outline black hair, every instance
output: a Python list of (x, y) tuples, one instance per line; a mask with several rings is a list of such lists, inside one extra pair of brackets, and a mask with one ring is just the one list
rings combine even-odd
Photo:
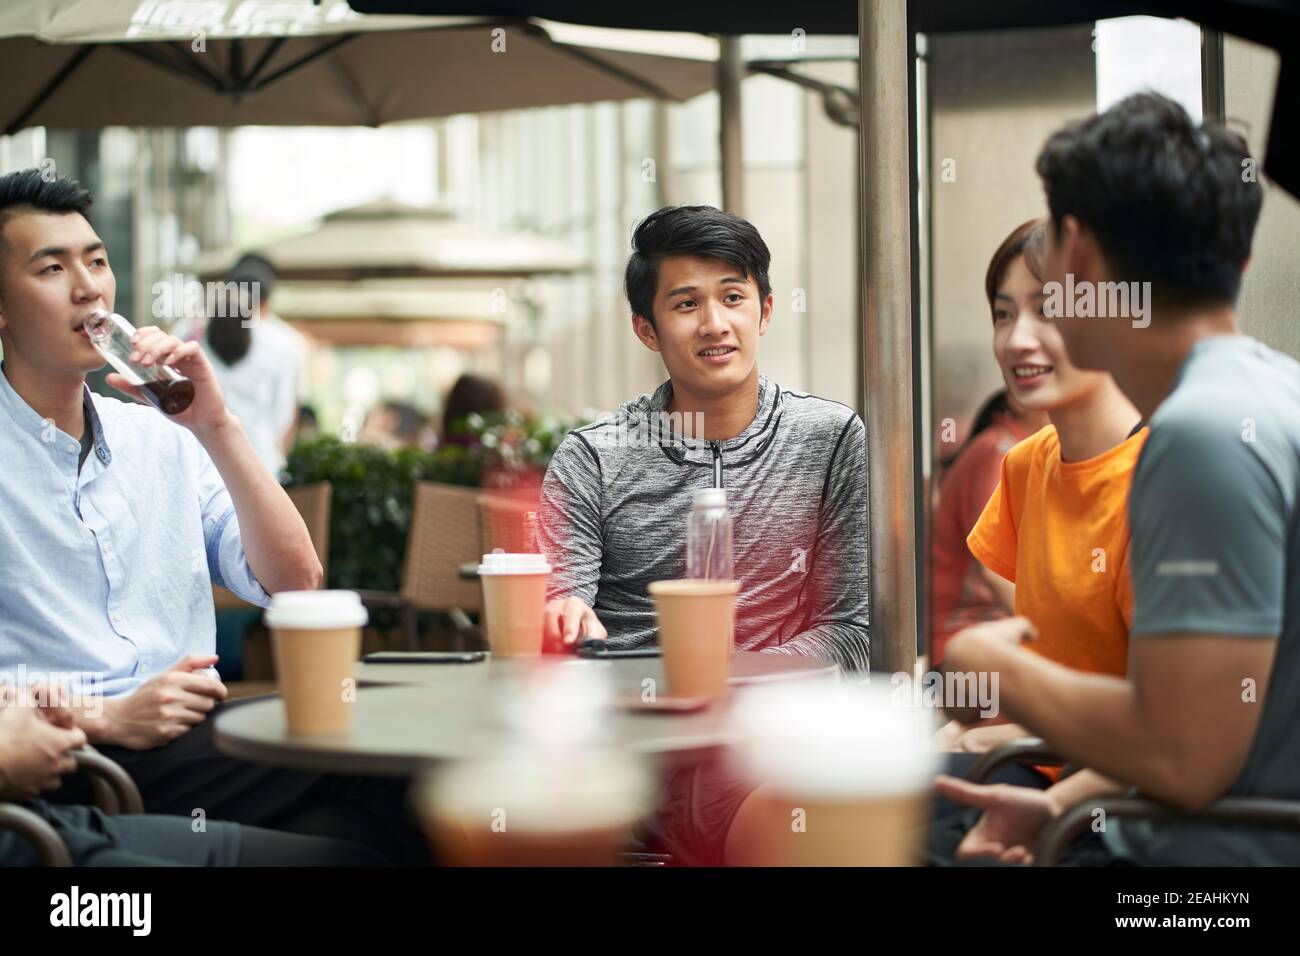
[(79, 213), (89, 221), (88, 211), (93, 202), (93, 194), (74, 180), (60, 177), (47, 179), (43, 170), (34, 168), (0, 176), (0, 253), (4, 248), (3, 231), (8, 222), (17, 215), (31, 212), (53, 214)]
[(633, 252), (629, 258), (625, 273), (625, 293), (633, 312), (654, 324), (653, 302), (658, 282), (658, 265), (665, 258), (671, 256), (694, 256), (719, 259), (735, 267), (744, 277), (754, 279), (762, 301), (772, 292), (769, 276), (770, 251), (755, 227), (748, 221), (710, 206), (665, 206), (638, 223), (632, 237)]
[(274, 291), (278, 276), (276, 269), (269, 259), (257, 253), (246, 253), (237, 261), (232, 270), (232, 278), (239, 277), (236, 281), (255, 282), (259, 283), (259, 294), (262, 302), (269, 302)]
[(447, 397), (443, 415), (443, 441), (466, 440), (464, 429), (465, 420), (472, 414), (491, 414), (503, 412), (506, 407), (506, 398), (500, 386), (493, 379), (469, 374), (462, 374), (456, 381)]
[(996, 315), (996, 296), (1010, 266), (1021, 257), (1033, 278), (1041, 282), (1044, 274), (1045, 221), (1041, 219), (1031, 219), (1016, 227), (1002, 242), (991, 259), (985, 275), (985, 291), (991, 317)]
[(1054, 232), (1059, 235), (1062, 219), (1071, 214), (1095, 234), (1109, 266), (1117, 272), (1116, 279), (1151, 282), (1152, 297), (1161, 308), (1235, 302), (1261, 206), (1263, 192), (1251, 172), (1247, 145), (1241, 136), (1213, 123), (1195, 124), (1179, 104), (1160, 94), (1139, 93), (1088, 119), (1071, 124), (1048, 138), (1035, 164), (1044, 184)]
[[(276, 274), (269, 261), (260, 256), (250, 254), (242, 257), (231, 271), (228, 282), (234, 286), (236, 302), (239, 306), (234, 315), (209, 315), (205, 335), (208, 346), (220, 361), (229, 367), (244, 359), (251, 347), (253, 322), (258, 318), (252, 314), (255, 299), (252, 293), (256, 288), (258, 301), (268, 300), (276, 280)], [(225, 301), (228, 305), (232, 301), (227, 297)]]

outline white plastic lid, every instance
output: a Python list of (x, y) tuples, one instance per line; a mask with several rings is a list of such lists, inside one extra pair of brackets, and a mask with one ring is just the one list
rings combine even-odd
[(368, 613), (357, 592), (344, 590), (323, 590), (319, 591), (287, 591), (274, 594), (263, 618), (267, 627), (287, 629), (317, 629), (355, 627), (364, 626), (368, 620)]
[(782, 792), (814, 797), (843, 798), (911, 793), (927, 789), (940, 768), (938, 755), (930, 748), (926, 710), (895, 699), (888, 688), (817, 679), (759, 685), (739, 691), (731, 715), (736, 737), (733, 759), (742, 773), (755, 782), (770, 784)]
[(492, 575), (527, 575), (550, 574), (551, 568), (544, 555), (537, 553), (506, 553), (499, 551), (483, 555), (482, 562), (478, 567), (479, 576)]
[(707, 488), (694, 490), (692, 507), (696, 509), (719, 508), (725, 508), (727, 504), (725, 489), (719, 488)]

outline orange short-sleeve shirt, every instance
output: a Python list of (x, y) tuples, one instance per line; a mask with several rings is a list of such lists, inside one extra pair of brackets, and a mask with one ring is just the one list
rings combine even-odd
[(971, 553), (986, 567), (1015, 584), (1016, 613), (1033, 621), (1040, 639), (1026, 646), (1061, 664), (1086, 672), (1121, 675), (1126, 672), (1128, 637), (1133, 615), (1133, 597), (1129, 571), (1129, 531), (1127, 505), (1132, 475), (1149, 430), (1145, 428), (1099, 456), (1077, 462), (1062, 462), (1057, 430), (1049, 425), (1017, 445), (1004, 457), (1000, 482), (967, 540)]

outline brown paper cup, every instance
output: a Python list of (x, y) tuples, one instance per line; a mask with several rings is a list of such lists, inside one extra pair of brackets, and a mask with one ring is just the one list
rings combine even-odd
[(739, 847), (744, 858), (728, 861), (740, 865), (769, 866), (909, 866), (917, 863), (918, 837), (929, 818), (929, 791), (848, 799), (790, 795), (768, 788), (761, 788), (748, 797), (742, 831), (730, 837), (727, 844)]
[(864, 686), (820, 678), (749, 687), (738, 694), (729, 716), (735, 736), (732, 754), (737, 772), (757, 786), (737, 818), (727, 844), (744, 858), (730, 861), (746, 865), (793, 866), (914, 866), (920, 859), (930, 814), (934, 774), (939, 770), (938, 758), (929, 745), (929, 722), (924, 711), (894, 698), (891, 689), (878, 684)]
[(493, 656), (499, 658), (538, 657), (542, 651), (544, 615), (547, 574), (523, 574), (517, 575), (495, 574), (482, 576), (487, 640)]
[(647, 588), (655, 601), (668, 694), (677, 697), (696, 697), (717, 698), (725, 695), (734, 645), (735, 603), (740, 583), (733, 581), (696, 580), (684, 579), (654, 582)]
[(652, 809), (653, 778), (639, 762), (627, 757), (590, 751), (581, 753), (524, 750), (445, 765), (424, 776), (412, 794), (419, 817), (438, 859), (455, 866), (609, 866), (619, 864), (622, 852), (632, 844), (633, 823)]
[(337, 591), (312, 592), (283, 592), (275, 595), (264, 617), (272, 635), (272, 649), (278, 685), (285, 705), (286, 723), (290, 733), (307, 735), (344, 733), (349, 730), (355, 692), (354, 667), (361, 651), (361, 629), (368, 617), (355, 592)]
[(543, 629), (547, 582), (551, 569), (544, 555), (536, 553), (508, 553), (496, 551), (484, 555), (478, 569), (484, 596), (484, 611), (487, 640), (494, 658), (527, 658), (540, 656), (543, 642)]

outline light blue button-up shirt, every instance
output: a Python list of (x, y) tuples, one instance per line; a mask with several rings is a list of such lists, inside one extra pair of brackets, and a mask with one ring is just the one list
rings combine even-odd
[(36, 413), (12, 388), (0, 365), (0, 674), (52, 674), (82, 685), (99, 684), (105, 697), (127, 694), (189, 653), (211, 654), (215, 646), (215, 620), (211, 584), (221, 584), (249, 602), (265, 606), (270, 600), (248, 566), (232, 501), (216, 467), (193, 434), (150, 407), (101, 396), (85, 388), (84, 407), (95, 445), (79, 472), (80, 442)]

